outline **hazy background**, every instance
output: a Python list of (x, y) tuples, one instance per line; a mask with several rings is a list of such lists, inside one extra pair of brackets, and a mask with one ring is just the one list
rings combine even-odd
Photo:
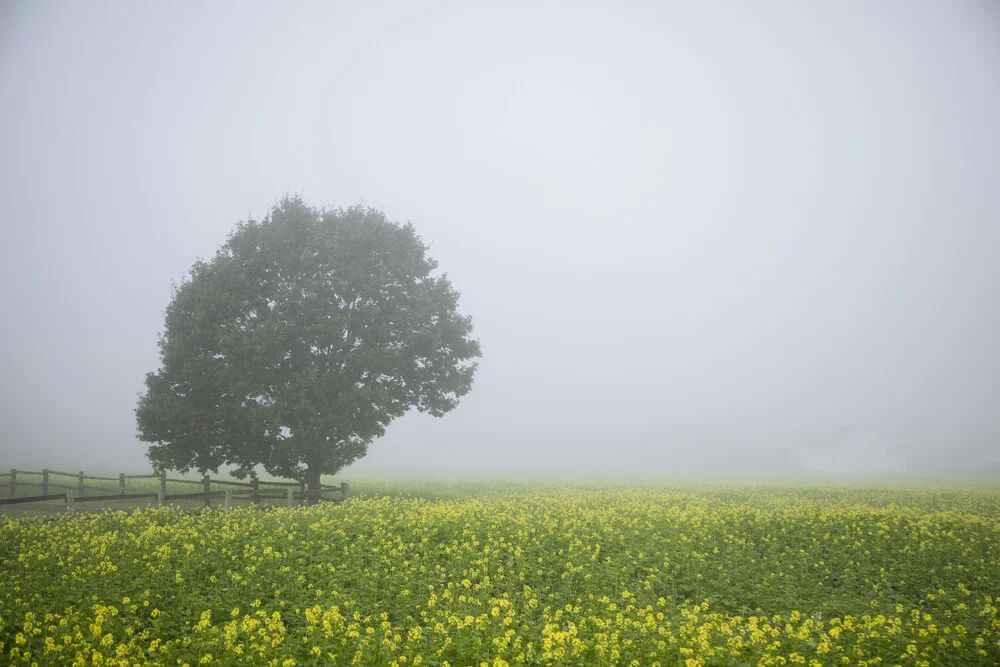
[(0, 465), (146, 468), (132, 413), (145, 373), (159, 365), (156, 343), (172, 280), (215, 251), (238, 220), (261, 215), (287, 190), (314, 204), (365, 202), (414, 223), (460, 292), (485, 351), (474, 390), (441, 421), (413, 413), (396, 423), (347, 474), (530, 475), (1000, 475), (1000, 5), (994, 1), (676, 2), (617, 3), (43, 2), (7, 0), (0, 5)]

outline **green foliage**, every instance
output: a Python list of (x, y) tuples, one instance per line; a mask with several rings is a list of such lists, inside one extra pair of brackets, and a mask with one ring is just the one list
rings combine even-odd
[(349, 502), (291, 509), (186, 512), (173, 508), (0, 521), (0, 664), (102, 664), (397, 665), (679, 665), (995, 665), (1000, 661), (999, 490), (733, 486), (725, 487), (519, 483), (414, 483), (370, 481)]
[(198, 261), (172, 295), (160, 341), (161, 369), (148, 375), (136, 412), (139, 438), (151, 444), (148, 455), (155, 467), (182, 470), (217, 471), (222, 464), (235, 465), (234, 475), (243, 477), (260, 464), (272, 475), (297, 478), (304, 474), (314, 489), (321, 474), (333, 474), (363, 455), (391, 421), (413, 408), (439, 417), (454, 408), (471, 387), (481, 349), (471, 336), (471, 319), (457, 312), (458, 294), (445, 275), (434, 275), (437, 266), (411, 224), (393, 224), (379, 211), (355, 206), (346, 210), (315, 210), (296, 198), (284, 198), (263, 221), (242, 222), (210, 262)]

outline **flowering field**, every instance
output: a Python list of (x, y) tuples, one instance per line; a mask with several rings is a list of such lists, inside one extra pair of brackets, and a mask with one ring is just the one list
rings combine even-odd
[(208, 510), (195, 515), (175, 508), (0, 520), (0, 664), (248, 664), (475, 665), (562, 664), (599, 665), (1000, 665), (1000, 491), (747, 486), (705, 487), (602, 486), (488, 483), (479, 485), (357, 485), (360, 496), (345, 504), (293, 509)]

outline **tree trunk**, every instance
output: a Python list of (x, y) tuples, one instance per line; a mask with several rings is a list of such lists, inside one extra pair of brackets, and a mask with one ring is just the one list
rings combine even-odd
[[(308, 463), (305, 476), (306, 478), (307, 490), (310, 492), (318, 491), (321, 487), (320, 474), (320, 465), (313, 463)], [(317, 503), (317, 495), (308, 495), (307, 504), (310, 505)]]

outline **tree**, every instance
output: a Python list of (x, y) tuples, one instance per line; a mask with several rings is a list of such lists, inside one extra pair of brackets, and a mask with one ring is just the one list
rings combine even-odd
[(411, 224), (398, 225), (371, 208), (318, 210), (286, 195), (264, 220), (240, 223), (211, 261), (198, 261), (173, 293), (159, 341), (161, 368), (147, 377), (136, 411), (139, 439), (151, 443), (147, 455), (157, 469), (217, 471), (221, 465), (233, 465), (236, 477), (245, 478), (258, 464), (275, 477), (305, 478), (311, 491), (319, 488), (321, 474), (332, 474), (366, 454), (370, 442), (382, 435), (390, 422), (413, 408), (440, 418), (470, 390), (480, 354), (479, 342), (471, 337), (472, 319), (457, 312), (458, 295), (445, 275), (434, 275), (437, 265)]

